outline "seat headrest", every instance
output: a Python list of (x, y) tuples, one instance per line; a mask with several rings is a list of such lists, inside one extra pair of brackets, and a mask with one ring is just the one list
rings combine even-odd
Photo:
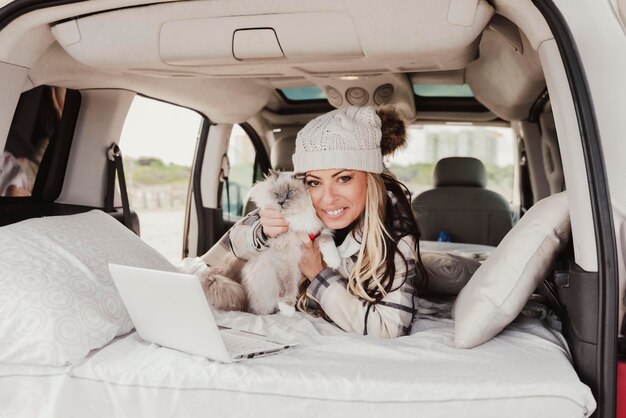
[(275, 143), (271, 150), (270, 158), (273, 169), (279, 171), (293, 171), (293, 164), (292, 157), (295, 152), (296, 134), (294, 133), (293, 135), (289, 135), (279, 138)]
[(468, 157), (448, 157), (438, 161), (434, 170), (433, 181), (434, 187), (477, 187), (484, 188), (486, 185), (486, 172), (483, 164), (479, 159)]

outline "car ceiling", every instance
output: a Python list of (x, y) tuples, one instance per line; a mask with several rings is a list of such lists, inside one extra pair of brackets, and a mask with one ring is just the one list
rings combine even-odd
[[(132, 1), (134, 8), (127, 1), (93, 0), (33, 11), (16, 19), (0, 32), (0, 61), (29, 68), (29, 83), (23, 90), (45, 83), (78, 89), (95, 88), (114, 88), (127, 89), (198, 110), (216, 122), (238, 123), (263, 114), (286, 122), (329, 109), (326, 103), (292, 104), (282, 99), (276, 90), (288, 86), (316, 85), (326, 90), (331, 87), (344, 94), (351, 87), (361, 87), (372, 98), (377, 87), (390, 83), (395, 89), (388, 103), (397, 106), (410, 120), (465, 120), (476, 121), (525, 119), (532, 105), (546, 87), (536, 50), (537, 39), (530, 40), (510, 21), (495, 12), (494, 7), (485, 1), (468, 2), (432, 0), (408, 1), (322, 0), (315, 2), (228, 0), (161, 2)], [(435, 109), (414, 101), (411, 83), (428, 83), (433, 81), (470, 84), (480, 105), (468, 111), (459, 111), (445, 102)]]

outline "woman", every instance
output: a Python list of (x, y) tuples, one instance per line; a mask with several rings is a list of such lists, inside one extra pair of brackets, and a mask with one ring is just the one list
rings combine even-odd
[[(318, 216), (328, 227), (335, 230), (335, 239), (343, 262), (337, 271), (326, 267), (313, 237), (302, 236), (303, 248), (300, 268), (306, 279), (301, 283), (298, 309), (329, 319), (345, 331), (390, 338), (409, 334), (416, 310), (415, 303), (417, 267), (421, 277), (426, 277), (420, 260), (418, 247), (419, 231), (404, 186), (384, 171), (383, 156), (390, 154), (406, 141), (405, 126), (394, 109), (376, 111), (373, 107), (348, 107), (329, 112), (309, 122), (297, 135), (295, 153), (293, 157), (295, 172), (303, 174)], [(216, 247), (230, 251), (238, 257), (246, 258), (264, 249), (267, 241), (288, 230), (289, 226), (278, 210), (262, 209), (241, 220)], [(203, 258), (210, 266), (218, 255), (217, 248), (209, 251)]]

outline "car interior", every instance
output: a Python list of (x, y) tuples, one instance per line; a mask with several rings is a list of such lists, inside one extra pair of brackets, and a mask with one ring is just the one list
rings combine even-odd
[[(254, 165), (249, 182), (260, 180), (271, 170), (291, 171), (297, 132), (314, 117), (343, 106), (394, 106), (405, 119), (410, 130), (438, 125), (511, 129), (512, 135), (512, 197), (488, 188), (493, 179), (487, 174), (485, 161), (460, 153), (434, 161), (429, 190), (409, 190), (424, 241), (446, 241), (496, 247), (538, 201), (567, 190), (571, 237), (537, 290), (561, 319), (575, 374), (589, 388), (598, 405), (593, 416), (608, 417), (614, 415), (614, 351), (606, 346), (617, 338), (606, 321), (601, 271), (602, 244), (598, 242), (582, 132), (579, 128), (578, 96), (571, 92), (571, 61), (553, 9), (543, 2), (511, 0), (439, 1), (434, 0), (369, 2), (353, 0), (311, 2), (227, 0), (94, 0), (90, 1), (61, 1), (24, 8), (19, 1), (0, 9), (0, 148), (4, 149), (0, 179), (0, 228), (33, 218), (78, 214), (94, 209), (105, 210), (141, 237), (144, 231), (141, 214), (121, 204), (125, 187), (115, 183), (116, 161), (110, 147), (117, 143), (124, 154), (122, 131), (134, 98), (145, 97), (191, 110), (201, 117), (185, 197), (185, 217), (181, 243), (177, 243), (180, 258), (202, 256), (239, 219), (256, 208), (231, 174), (229, 143), (233, 129), (242, 129), (252, 145)], [(26, 158), (34, 168), (24, 184), (10, 183), (10, 170)]]

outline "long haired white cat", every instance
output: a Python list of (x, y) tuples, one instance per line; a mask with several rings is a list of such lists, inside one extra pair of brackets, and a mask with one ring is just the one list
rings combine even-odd
[(260, 207), (276, 209), (281, 210), (290, 227), (288, 231), (268, 241), (268, 248), (249, 260), (244, 260), (233, 258), (222, 266), (210, 267), (210, 272), (205, 284), (205, 293), (210, 304), (218, 309), (233, 310), (245, 310), (258, 314), (270, 314), (278, 311), (289, 316), (294, 313), (299, 281), (303, 278), (298, 266), (301, 256), (301, 242), (296, 233), (319, 234), (315, 240), (319, 247), (325, 262), (330, 268), (338, 268), (341, 261), (331, 232), (316, 215), (310, 196), (302, 179), (297, 178), (290, 172), (278, 173), (270, 169), (270, 174), (265, 180), (254, 185), (250, 192), (250, 198)]

